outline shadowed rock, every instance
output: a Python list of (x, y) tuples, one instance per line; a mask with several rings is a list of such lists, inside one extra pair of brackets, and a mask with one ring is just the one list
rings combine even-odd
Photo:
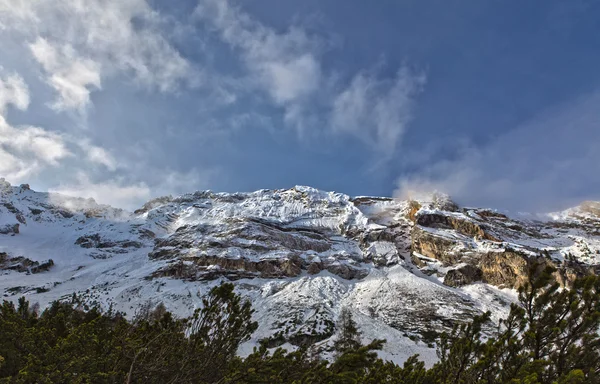
[(448, 271), (446, 275), (444, 280), (444, 284), (450, 286), (455, 287), (459, 287), (465, 285), (471, 284), (478, 281), (481, 281), (483, 277), (483, 272), (478, 268), (474, 266), (468, 264), (459, 268)]

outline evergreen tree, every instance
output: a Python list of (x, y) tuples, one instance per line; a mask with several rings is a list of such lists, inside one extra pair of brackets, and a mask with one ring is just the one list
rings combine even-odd
[(334, 348), (338, 355), (342, 354), (347, 351), (356, 350), (362, 346), (361, 339), (361, 332), (359, 331), (350, 311), (346, 306), (341, 309), (337, 324), (337, 328), (338, 330), (334, 344)]
[(452, 333), (441, 338), (439, 349), (440, 360), (431, 370), (438, 383), (540, 383), (544, 384), (563, 383), (600, 383), (600, 339), (598, 334), (600, 323), (600, 277), (592, 276), (576, 279), (571, 289), (561, 289), (553, 277), (554, 269), (549, 267), (540, 272), (536, 266), (532, 266), (528, 283), (519, 290), (519, 304), (512, 304), (509, 316), (501, 322), (496, 332), (484, 342), (481, 327), (489, 318), (489, 314), (474, 319), (473, 323), (457, 327)]

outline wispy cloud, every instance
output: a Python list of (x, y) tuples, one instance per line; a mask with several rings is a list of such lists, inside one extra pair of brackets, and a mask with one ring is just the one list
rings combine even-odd
[[(35, 64), (42, 81), (54, 91), (54, 100), (48, 104), (56, 113), (73, 111), (85, 116), (92, 103), (92, 93), (101, 91), (104, 82), (112, 78), (131, 79), (133, 85), (155, 92), (176, 93), (183, 89), (196, 87), (201, 80), (201, 69), (183, 57), (168, 39), (165, 29), (169, 27), (163, 17), (144, 0), (105, 1), (101, 0), (64, 0), (59, 3), (49, 0), (16, 1), (0, 0), (0, 37), (25, 48), (21, 53), (30, 56), (32, 60), (22, 62)], [(31, 100), (28, 86), (19, 74), (2, 71), (0, 66), (0, 174), (13, 182), (31, 182), (50, 169), (56, 177), (54, 190), (74, 194), (93, 197), (100, 201), (128, 207), (136, 206), (153, 195), (176, 191), (183, 192), (182, 187), (206, 186), (201, 179), (206, 174), (192, 169), (187, 174), (150, 165), (148, 152), (133, 154), (96, 145), (86, 131), (65, 129), (60, 132), (37, 126), (14, 125), (7, 121), (7, 108), (27, 112)], [(138, 174), (157, 174), (160, 178), (147, 177), (144, 181)], [(66, 116), (60, 123), (73, 125)]]
[(380, 79), (375, 74), (366, 72), (357, 74), (352, 80), (348, 87), (342, 90), (335, 98), (331, 117), (331, 125), (334, 131), (348, 133), (360, 138), (374, 149), (379, 151), (385, 156), (391, 155), (394, 151), (399, 140), (413, 117), (413, 110), (415, 102), (415, 97), (421, 90), (425, 82), (424, 74), (415, 73), (406, 67), (402, 67), (393, 79)]
[(308, 35), (301, 26), (292, 26), (285, 31), (279, 32), (264, 25), (227, 1), (217, 0), (208, 0), (200, 2), (194, 13), (195, 17), (209, 26), (209, 30), (216, 31), (222, 40), (233, 48), (248, 73), (244, 83), (248, 85), (243, 89), (237, 88), (237, 92), (264, 92), (275, 106), (283, 109), (283, 122), (297, 130), (300, 135), (307, 135), (305, 122), (315, 113), (312, 109), (315, 93), (323, 90), (323, 76), (320, 58), (321, 43), (317, 38)]
[(146, 201), (152, 196), (150, 188), (144, 182), (133, 183), (119, 178), (95, 182), (91, 181), (88, 175), (83, 172), (78, 172), (75, 183), (62, 184), (49, 190), (51, 192), (59, 193), (76, 197), (92, 198), (99, 203), (112, 205), (116, 207), (130, 208), (134, 208), (142, 201)]
[(311, 35), (300, 25), (293, 25), (281, 32), (266, 26), (226, 0), (203, 0), (194, 12), (198, 19), (212, 26), (220, 35), (223, 40), (240, 53), (241, 59), (248, 71), (253, 86), (267, 93), (274, 104), (283, 108), (283, 121), (288, 125), (296, 128), (301, 135), (310, 134), (307, 130), (318, 130), (325, 125), (327, 132), (338, 134), (349, 134), (366, 143), (371, 149), (388, 157), (392, 154), (404, 131), (412, 118), (415, 98), (425, 84), (425, 74), (411, 70), (405, 66), (400, 67), (394, 77), (388, 78), (378, 71), (369, 69), (350, 77), (349, 84), (341, 83), (338, 72), (324, 69), (322, 57), (328, 45), (317, 37)]
[(91, 144), (89, 140), (74, 137), (70, 135), (53, 132), (40, 127), (24, 125), (16, 126), (11, 125), (6, 119), (7, 108), (12, 107), (22, 111), (28, 110), (30, 97), (28, 88), (23, 79), (17, 74), (3, 75), (0, 71), (0, 173), (13, 181), (25, 181), (29, 178), (49, 167), (59, 167), (64, 159), (74, 157), (76, 153), (84, 161), (79, 163), (83, 165), (100, 164), (111, 170), (116, 170), (116, 159), (103, 148)]
[[(36, 175), (52, 169), (54, 174), (61, 175), (58, 185), (49, 190), (75, 196), (91, 197), (100, 202), (126, 208), (135, 208), (152, 196), (173, 193), (182, 193), (195, 189), (208, 187), (209, 181), (213, 174), (210, 170), (199, 171), (192, 169), (187, 172), (181, 172), (163, 168), (155, 168), (141, 161), (120, 164), (119, 159), (106, 149), (91, 143), (89, 139), (67, 134), (59, 134), (37, 126), (11, 125), (6, 119), (6, 113), (10, 107), (23, 111), (28, 108), (30, 99), (28, 87), (18, 74), (5, 74), (0, 72), (0, 174), (15, 183), (30, 182)], [(154, 175), (146, 181), (136, 179), (135, 175), (142, 172)], [(98, 167), (107, 172), (98, 172)]]
[(273, 29), (265, 26), (227, 1), (217, 0), (201, 1), (195, 12), (196, 17), (211, 24), (220, 34), (223, 40), (239, 51), (242, 59), (250, 72), (254, 75), (255, 85), (265, 90), (275, 103), (282, 105), (299, 101), (313, 93), (321, 83), (321, 67), (317, 54), (319, 43), (313, 38), (309, 37), (302, 28), (294, 26), (282, 33), (278, 33)]
[(172, 194), (181, 194), (190, 192), (200, 189), (206, 189), (210, 182), (211, 172), (202, 173), (194, 170), (185, 173), (166, 169), (157, 169), (153, 170), (161, 175), (161, 179), (151, 184), (144, 181), (133, 182), (130, 178), (122, 177), (105, 178), (98, 180), (94, 180), (84, 171), (78, 171), (74, 179), (61, 183), (56, 187), (50, 188), (50, 192), (54, 192), (76, 197), (93, 198), (96, 202), (132, 210), (139, 207), (145, 202), (154, 197)]
[(64, 0), (59, 4), (51, 0), (11, 1), (1, 0), (0, 5), (0, 28), (29, 42), (29, 47), (34, 58), (41, 64), (47, 83), (57, 91), (57, 99), (52, 106), (58, 110), (75, 109), (80, 110), (89, 104), (90, 92), (101, 87), (102, 78), (121, 74), (130, 75), (140, 84), (163, 91), (173, 91), (183, 84), (192, 84), (198, 81), (198, 74), (188, 60), (182, 57), (163, 35), (161, 17), (143, 0), (104, 1), (98, 0)]
[(42, 66), (44, 70), (48, 75), (47, 83), (58, 92), (58, 99), (52, 104), (52, 108), (59, 111), (72, 109), (83, 111), (90, 101), (90, 93), (92, 89), (101, 89), (100, 67), (99, 63), (89, 59), (80, 58), (71, 46), (67, 45), (57, 48), (49, 43), (46, 39), (39, 37), (36, 41), (28, 46), (35, 58)]
[(410, 174), (403, 175), (398, 181), (397, 196), (405, 197), (435, 190), (447, 193), (463, 204), (493, 207), (516, 210), (530, 210), (545, 211), (559, 209), (578, 204), (584, 199), (599, 199), (600, 183), (596, 170), (600, 160), (600, 152), (597, 148), (600, 141), (600, 90), (565, 104), (554, 106), (531, 120), (496, 138), (485, 146), (466, 145), (461, 143), (458, 152), (463, 154), (454, 160), (438, 160)]
[(115, 157), (109, 151), (104, 148), (94, 145), (87, 139), (79, 139), (76, 143), (81, 149), (85, 155), (86, 159), (92, 163), (97, 164), (104, 166), (107, 170), (111, 171), (115, 171), (118, 167), (118, 163)]
[[(0, 78), (0, 114), (4, 115), (6, 107), (12, 105), (20, 110), (26, 109), (30, 103), (29, 90), (22, 77), (17, 74), (11, 74)], [(2, 74), (2, 67), (0, 67), (0, 74)]]
[(14, 127), (7, 122), (5, 115), (7, 107), (11, 106), (19, 110), (26, 110), (30, 100), (28, 88), (23, 79), (17, 73), (3, 76), (0, 71), (0, 173), (12, 179), (23, 180), (39, 171), (46, 165), (57, 165), (60, 160), (70, 155), (63, 139), (60, 135), (50, 132), (38, 127), (28, 126)]
[[(0, 73), (0, 174), (15, 182), (29, 182), (52, 171), (56, 190), (90, 196), (102, 201), (130, 207), (151, 195), (184, 192), (190, 189), (209, 187), (219, 160), (210, 155), (216, 138), (233, 147), (236, 134), (251, 126), (285, 139), (292, 135), (326, 147), (333, 136), (352, 137), (378, 158), (389, 159), (396, 149), (414, 114), (415, 101), (425, 82), (423, 73), (401, 66), (385, 72), (376, 62), (372, 68), (350, 72), (347, 68), (328, 67), (326, 57), (335, 47), (297, 21), (285, 29), (276, 29), (245, 12), (243, 8), (225, 0), (201, 0), (192, 17), (180, 20), (161, 14), (146, 0), (63, 0), (59, 3), (51, 0), (12, 1), (0, 0), (0, 38), (10, 42), (14, 60), (9, 60), (13, 73)], [(179, 145), (189, 150), (191, 141), (212, 163), (191, 165), (171, 154)], [(150, 121), (137, 94), (139, 90), (157, 106), (160, 122)], [(197, 34), (188, 41), (208, 40), (214, 47), (184, 47), (182, 34)], [(214, 48), (218, 57), (225, 46), (231, 66), (211, 61), (209, 51)], [(135, 132), (124, 136), (136, 142), (124, 143), (106, 135)], [(114, 109), (127, 116), (127, 122), (119, 126), (119, 116), (110, 115)], [(125, 89), (130, 105), (122, 105), (119, 93)], [(190, 115), (180, 119), (168, 109), (176, 104), (177, 113)], [(10, 107), (25, 113), (8, 116), (6, 112)], [(117, 125), (106, 128), (106, 122)]]

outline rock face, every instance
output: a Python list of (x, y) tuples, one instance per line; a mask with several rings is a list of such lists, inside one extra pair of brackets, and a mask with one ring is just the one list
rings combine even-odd
[(300, 275), (304, 264), (303, 260), (298, 257), (293, 257), (282, 259), (252, 261), (241, 258), (236, 259), (213, 256), (200, 256), (191, 259), (181, 258), (176, 258), (164, 268), (160, 269), (154, 273), (153, 277), (172, 276), (188, 280), (212, 280), (222, 277), (226, 277), (230, 280), (238, 280), (242, 278), (252, 278), (256, 277), (269, 278), (295, 277)]
[[(477, 265), (481, 270), (484, 281), (488, 283), (502, 288), (506, 287), (511, 288), (517, 288), (523, 285), (527, 280), (528, 267), (529, 257), (525, 254), (509, 250), (502, 252), (489, 252), (480, 256)], [(535, 261), (539, 258), (534, 257)]]
[(458, 287), (474, 283), (483, 280), (483, 274), (482, 270), (472, 265), (467, 264), (456, 269), (449, 270), (446, 275), (444, 279), (444, 284), (454, 287)]
[(33, 261), (29, 259), (22, 256), (16, 257), (11, 257), (6, 253), (1, 252), (0, 255), (0, 270), (10, 271), (14, 271), (22, 273), (34, 274), (47, 271), (55, 265), (52, 259), (43, 262)]
[(96, 248), (100, 249), (109, 248), (113, 248), (117, 247), (122, 248), (140, 248), (144, 245), (138, 241), (128, 240), (113, 241), (109, 240), (103, 239), (100, 234), (96, 233), (97, 234), (88, 235), (79, 237), (74, 243), (84, 248)]
[(317, 341), (327, 343), (335, 332), (336, 317), (343, 306), (352, 310), (366, 338), (386, 338), (388, 355), (403, 358), (416, 353), (427, 356), (436, 333), (448, 330), (458, 322), (467, 321), (483, 310), (493, 310), (495, 320), (505, 314), (513, 295), (497, 288), (517, 288), (525, 281), (530, 266), (555, 265), (557, 281), (566, 286), (577, 276), (600, 269), (600, 220), (595, 202), (534, 219), (516, 219), (489, 209), (460, 208), (446, 196), (434, 195), (429, 199), (405, 201), (379, 197), (355, 197), (303, 187), (281, 190), (264, 190), (248, 193), (218, 193), (202, 191), (179, 196), (154, 199), (132, 214), (89, 200), (33, 191), (25, 185), (15, 187), (0, 179), (0, 293), (12, 301), (25, 294), (42, 304), (77, 293), (87, 305), (102, 305), (133, 314), (140, 303), (162, 302), (179, 316), (189, 315), (213, 285), (232, 280), (240, 293), (252, 301), (259, 327), (247, 350), (261, 339), (272, 346), (288, 344), (299, 345)]
[(411, 234), (411, 248), (412, 252), (434, 259), (441, 261), (445, 265), (453, 265), (459, 262), (463, 255), (461, 251), (462, 249), (458, 239), (433, 232), (427, 230), (427, 228), (415, 227)]
[[(154, 260), (163, 260), (169, 263), (185, 261), (187, 271), (194, 269), (194, 273), (186, 273), (189, 277), (204, 280), (224, 276), (278, 278), (299, 276), (305, 273), (317, 273), (324, 270), (346, 279), (354, 279), (368, 274), (365, 262), (374, 262), (380, 265), (394, 264), (399, 261), (399, 252), (395, 244), (399, 232), (391, 228), (376, 225), (368, 226), (368, 220), (346, 195), (319, 192), (309, 188), (298, 188), (293, 190), (277, 191), (259, 191), (252, 194), (218, 194), (203, 192), (168, 200), (169, 203), (151, 208), (152, 203), (140, 211), (149, 217), (160, 216), (169, 222), (159, 222), (151, 228), (155, 232), (176, 226), (175, 230), (154, 239), (154, 246), (148, 257)], [(186, 206), (182, 213), (182, 203)]]
[(19, 229), (20, 225), (17, 223), (13, 224), (6, 224), (2, 226), (0, 226), (0, 234), (4, 234), (5, 235), (7, 234), (14, 235), (19, 233)]
[(498, 241), (498, 239), (484, 230), (482, 225), (468, 220), (462, 219), (454, 215), (448, 215), (441, 213), (424, 213), (416, 216), (416, 224), (423, 227), (449, 229), (451, 229), (460, 234), (467, 236), (494, 241)]
[[(513, 220), (504, 215), (488, 210), (467, 210), (450, 212), (422, 209), (415, 214), (415, 224), (411, 236), (412, 251), (418, 256), (412, 258), (419, 267), (431, 269), (431, 258), (446, 267), (464, 263), (468, 265), (459, 268), (449, 270), (443, 282), (451, 286), (459, 286), (479, 281), (503, 288), (517, 288), (524, 284), (528, 277), (527, 273), (531, 264), (552, 265), (557, 268), (557, 280), (563, 285), (569, 285), (574, 278), (590, 272), (596, 267), (582, 267), (582, 263), (592, 266), (599, 265), (598, 239), (585, 236), (594, 232), (600, 224), (600, 219), (570, 214), (577, 220), (554, 221), (546, 222)], [(589, 202), (576, 212), (589, 212)], [(580, 258), (569, 258), (571, 251), (577, 252)]]

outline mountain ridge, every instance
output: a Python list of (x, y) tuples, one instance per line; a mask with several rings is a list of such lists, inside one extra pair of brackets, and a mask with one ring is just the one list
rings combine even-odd
[(86, 305), (112, 306), (132, 317), (140, 307), (162, 303), (177, 315), (186, 316), (201, 304), (201, 296), (221, 281), (234, 281), (237, 291), (252, 301), (260, 325), (252, 340), (244, 345), (239, 353), (247, 353), (260, 341), (292, 349), (306, 343), (330, 343), (335, 331), (335, 321), (342, 306), (351, 309), (366, 337), (388, 339), (381, 356), (399, 362), (417, 352), (430, 362), (436, 359), (431, 345), (435, 334), (490, 309), (496, 321), (505, 314), (529, 263), (546, 263), (558, 266), (557, 279), (566, 286), (576, 275), (596, 270), (600, 261), (600, 220), (589, 208), (593, 203), (548, 215), (548, 221), (512, 218), (493, 210), (460, 207), (443, 195), (424, 201), (346, 195), (302, 186), (289, 189), (234, 193), (204, 191), (154, 199), (133, 212), (98, 204), (93, 200), (32, 191), (27, 185), (12, 186), (4, 180), (0, 185), (0, 294), (12, 301), (23, 295), (42, 305), (77, 294)]

